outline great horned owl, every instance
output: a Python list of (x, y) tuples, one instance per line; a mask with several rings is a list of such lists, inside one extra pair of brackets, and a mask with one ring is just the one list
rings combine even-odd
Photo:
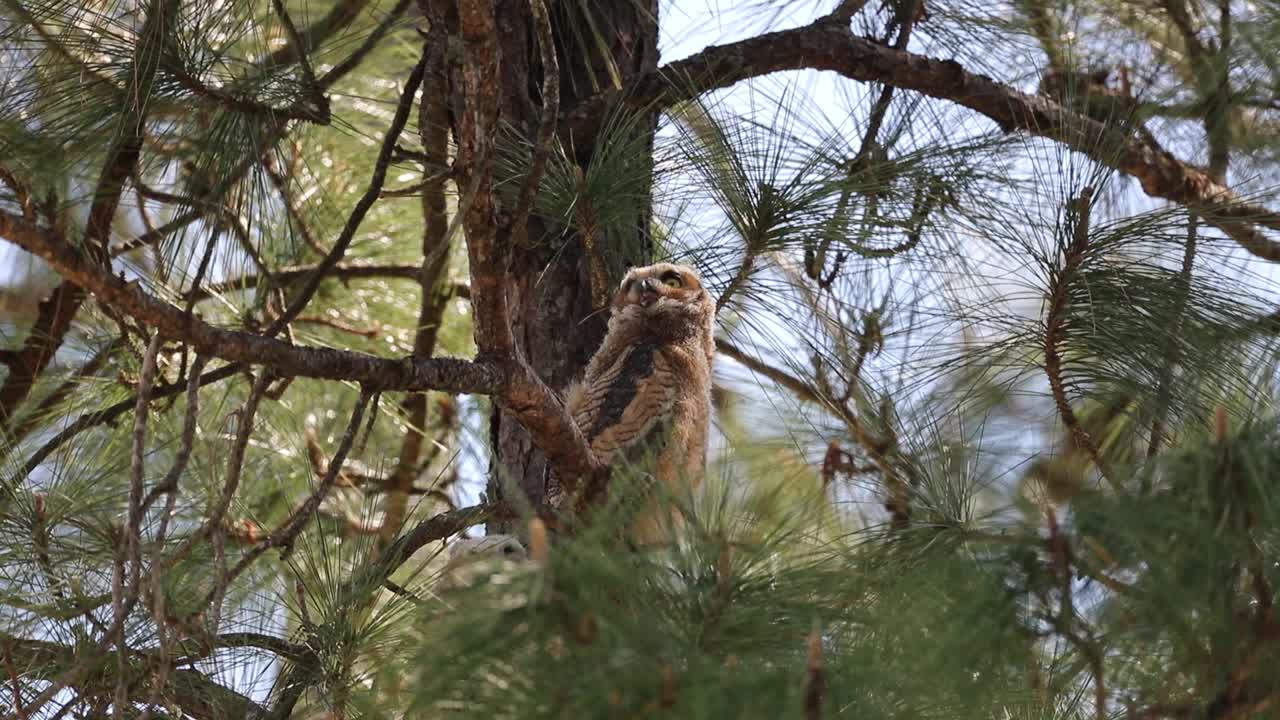
[(583, 378), (568, 391), (567, 409), (584, 434), (598, 460), (616, 470), (613, 477), (644, 478), (645, 487), (620, 487), (611, 479), (609, 493), (621, 492), (628, 503), (636, 501), (638, 508), (628, 523), (627, 538), (634, 547), (661, 541), (665, 520), (651, 498), (647, 483), (656, 481), (678, 497), (687, 489), (696, 488), (704, 472), (710, 413), (712, 365), (715, 351), (714, 338), (715, 304), (692, 267), (662, 263), (630, 270), (614, 296), (606, 337), (586, 368)]

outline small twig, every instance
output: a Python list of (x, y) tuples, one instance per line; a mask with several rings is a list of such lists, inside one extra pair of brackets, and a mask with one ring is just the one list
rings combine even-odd
[(717, 314), (726, 305), (732, 297), (747, 280), (754, 268), (755, 261), (758, 251), (756, 244), (749, 239), (745, 249), (743, 258), (736, 273), (717, 298), (715, 304)]
[(347, 323), (339, 319), (321, 316), (300, 316), (295, 319), (295, 323), (326, 326), (342, 332), (371, 339), (376, 337), (384, 330), (378, 323), (368, 327), (359, 327)]
[(328, 113), (328, 100), (325, 96), (312, 66), (302, 37), (292, 20), (282, 0), (272, 0), (272, 6), (285, 29), (291, 44), (299, 49), (297, 60), (302, 70), (303, 78), (315, 101), (326, 117)]
[(593, 310), (602, 310), (608, 307), (610, 301), (608, 276), (603, 253), (599, 240), (599, 230), (594, 209), (585, 187), (585, 176), (581, 167), (575, 167), (578, 185), (578, 195), (574, 207), (574, 214), (582, 241), (590, 277), (590, 292)]
[(225, 545), (225, 537), (223, 528), (217, 527), (210, 537), (213, 554), (214, 575), (213, 588), (209, 602), (203, 608), (202, 613), (207, 621), (207, 633), (214, 635), (218, 634), (225, 595), (229, 581), (229, 577)]
[(242, 557), (228, 574), (227, 582), (233, 580), (266, 551), (273, 548), (290, 546), (298, 534), (312, 517), (337, 480), (343, 464), (355, 441), (365, 411), (376, 393), (371, 388), (364, 388), (358, 399), (347, 428), (333, 458), (329, 461), (327, 471), (319, 486), (302, 504), (295, 508), (283, 522), (265, 538)]
[(318, 86), (323, 89), (328, 89), (355, 68), (376, 48), (380, 45), (383, 39), (409, 7), (411, 0), (399, 0), (388, 14), (369, 34), (357, 49), (318, 79)]
[(1102, 476), (1118, 491), (1122, 488), (1109, 472), (1108, 465), (1087, 429), (1080, 423), (1068, 399), (1062, 375), (1062, 360), (1059, 349), (1062, 338), (1070, 287), (1088, 248), (1089, 221), (1093, 192), (1092, 187), (1086, 187), (1074, 202), (1075, 220), (1072, 238), (1066, 249), (1062, 266), (1054, 275), (1050, 285), (1043, 350), (1045, 358), (1045, 370), (1057, 409), (1077, 448), (1087, 452)]
[[(180, 444), (174, 462), (162, 482), (154, 487), (143, 504), (144, 513), (161, 493), (166, 495), (166, 500), (153, 541), (152, 568), (161, 567), (164, 544), (167, 537), (168, 529), (176, 507), (179, 478), (185, 470), (192, 452), (198, 420), (200, 379), (207, 357), (198, 355), (193, 361), (189, 371), (186, 398), (187, 404)], [(158, 704), (161, 694), (167, 686), (170, 667), (170, 647), (163, 580), (163, 574), (152, 573), (150, 579), (152, 593), (151, 612), (157, 635), (158, 667), (151, 702), (153, 706)]]
[[(1147, 454), (1148, 459), (1158, 452), (1163, 436), (1165, 419), (1171, 397), (1173, 373), (1179, 359), (1180, 339), (1186, 304), (1190, 295), (1191, 278), (1197, 247), (1197, 233), (1198, 217), (1193, 213), (1188, 220), (1187, 235), (1181, 269), (1178, 278), (1173, 321), (1169, 331), (1165, 363), (1158, 382), (1155, 397), (1155, 417), (1152, 422)], [(1143, 477), (1143, 492), (1149, 490), (1150, 478)]]
[(426, 176), (423, 180), (412, 185), (402, 188), (383, 189), (379, 197), (384, 198), (413, 197), (419, 197), (425, 192), (436, 186), (442, 180), (446, 179), (450, 176), (450, 172), (441, 172)]
[(128, 592), (136, 596), (140, 576), (141, 526), (143, 516), (145, 479), (146, 433), (158, 356), (163, 340), (159, 333), (154, 333), (145, 354), (138, 382), (131, 457), (127, 524), (123, 541), (125, 556), (130, 565)]
[[(341, 260), (369, 209), (379, 197), (396, 141), (406, 125), (413, 102), (425, 71), (427, 56), (425, 51), (406, 82), (390, 126), (383, 140), (368, 187), (351, 212), (333, 247), (310, 276), (289, 305), (264, 333), (268, 338), (276, 335), (298, 316), (309, 302), (330, 270)], [(278, 6), (282, 0), (273, 0)]]
[(204, 217), (207, 209), (197, 208), (182, 214), (166, 223), (158, 228), (148, 230), (142, 235), (112, 247), (109, 254), (114, 258), (142, 248), (154, 245), (176, 232)]
[(263, 367), (254, 382), (243, 406), (237, 412), (237, 430), (227, 463), (227, 475), (220, 495), (204, 524), (185, 539), (183, 543), (155, 571), (162, 571), (172, 566), (189, 552), (199, 542), (209, 537), (211, 533), (218, 531), (238, 488), (242, 473), (245, 455), (252, 434), (254, 421), (258, 407), (272, 379), (270, 371)]
[(149, 492), (143, 503), (143, 512), (146, 512), (161, 494), (169, 495), (166, 509), (160, 520), (156, 535), (156, 541), (159, 545), (164, 539), (176, 496), (179, 480), (187, 465), (191, 456), (198, 423), (199, 401), (199, 389), (201, 385), (202, 372), (207, 360), (206, 356), (198, 355), (193, 361), (189, 370), (186, 391), (186, 409), (180, 443), (174, 461), (164, 479)]
[(136, 600), (140, 573), (140, 553), (146, 429), (157, 358), (162, 341), (160, 334), (155, 332), (147, 348), (139, 378), (131, 457), (130, 485), (126, 525), (117, 539), (112, 581), (112, 601), (117, 651), (117, 679), (114, 699), (117, 712), (123, 712), (128, 702), (129, 653), (125, 633), (127, 613)]
[[(868, 124), (857, 153), (845, 166), (845, 186), (842, 190), (817, 252), (806, 248), (805, 256), (807, 273), (825, 290), (829, 289), (838, 276), (847, 257), (843, 251), (838, 252), (830, 273), (822, 275), (829, 246), (846, 230), (846, 216), (852, 195), (851, 183), (858, 174), (866, 170), (873, 151), (879, 149), (878, 136), (894, 97), (895, 87), (886, 83), (869, 113)], [(916, 18), (916, 9), (921, 0), (908, 0), (897, 4), (898, 12), (895, 18), (900, 28), (893, 47), (898, 50), (907, 48)], [(919, 231), (908, 232), (908, 240), (892, 248), (883, 250), (862, 248), (852, 243), (854, 251), (865, 257), (891, 257), (914, 248), (919, 240)], [(831, 15), (832, 19), (847, 23), (865, 3), (844, 1)], [(868, 203), (868, 207), (874, 207), (874, 203)]]
[(8, 644), (4, 644), (3, 649), (2, 656), (4, 667), (10, 681), (12, 688), (14, 706), (17, 710), (16, 713), (18, 720), (28, 720), (29, 716), (23, 709), (23, 696), (21, 679), (16, 666), (13, 661), (11, 650)]
[(104, 643), (112, 643), (116, 645), (117, 672), (114, 696), (115, 707), (122, 712), (128, 703), (129, 651), (126, 642), (126, 626), (125, 619), (128, 613), (125, 595), (127, 551), (128, 540), (119, 532), (119, 526), (114, 526), (114, 558), (111, 586), (112, 607), (114, 619), (110, 636), (102, 639)]
[[(262, 284), (273, 281), (278, 285), (285, 286), (300, 279), (311, 276), (320, 269), (318, 265), (285, 266), (276, 271), (270, 279), (255, 274), (251, 274), (225, 280), (208, 285), (191, 295), (198, 302), (231, 292), (258, 288)], [(327, 272), (326, 279), (345, 282), (356, 279), (418, 279), (421, 269), (419, 265), (394, 263), (348, 262), (337, 264)], [(453, 287), (453, 294), (462, 297), (469, 297), (469, 290), (464, 286)]]
[(328, 252), (315, 238), (295, 202), (288, 184), (288, 178), (275, 168), (270, 156), (268, 155), (262, 164), (267, 177), (279, 194), (289, 220), (297, 227), (298, 233), (305, 244), (322, 257)]
[(251, 97), (238, 95), (219, 88), (209, 86), (193, 75), (182, 65), (181, 61), (166, 62), (166, 71), (177, 80), (180, 85), (194, 95), (204, 99), (210, 104), (221, 106), (239, 114), (254, 115), (270, 118), (285, 118), (310, 122), (320, 125), (329, 125), (331, 118), (328, 102), (316, 103), (316, 107), (311, 107), (304, 103), (294, 104), (281, 107), (272, 106)]

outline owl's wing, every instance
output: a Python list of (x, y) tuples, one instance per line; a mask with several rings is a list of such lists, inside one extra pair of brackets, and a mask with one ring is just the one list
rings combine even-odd
[(596, 455), (601, 461), (612, 464), (621, 458), (638, 462), (646, 452), (655, 452), (669, 425), (678, 391), (676, 374), (665, 356), (652, 345), (637, 344), (623, 353), (607, 368), (581, 389), (574, 413)]

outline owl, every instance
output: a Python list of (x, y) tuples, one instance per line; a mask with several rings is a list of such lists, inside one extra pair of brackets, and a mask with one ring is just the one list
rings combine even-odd
[(526, 563), (529, 553), (514, 535), (498, 534), (471, 539), (459, 539), (450, 544), (448, 558), (441, 575), (443, 587), (448, 588), (471, 586), (478, 579), (499, 572), (510, 572)]
[[(565, 407), (584, 434), (597, 459), (615, 470), (608, 489), (611, 498), (620, 491), (629, 508), (635, 504), (625, 533), (633, 548), (660, 542), (666, 520), (654, 501), (651, 483), (659, 483), (676, 498), (697, 487), (704, 473), (710, 414), (712, 366), (714, 355), (715, 303), (692, 267), (662, 263), (630, 270), (613, 297), (606, 338), (589, 363), (581, 380), (569, 389)], [(577, 497), (575, 511), (585, 499)], [(678, 513), (669, 520), (679, 523)], [(634, 487), (618, 487), (623, 481)]]

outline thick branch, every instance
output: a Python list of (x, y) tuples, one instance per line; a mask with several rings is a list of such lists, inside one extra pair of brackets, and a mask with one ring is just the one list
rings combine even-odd
[(506, 290), (506, 252), (498, 241), (498, 200), (493, 190), (493, 171), (497, 153), (494, 142), (498, 132), (499, 104), (499, 53), (493, 0), (463, 0), (458, 9), (463, 49), (462, 74), (465, 108), (457, 117), (457, 159), (454, 167), (460, 172), (470, 201), (463, 214), (473, 293), (475, 343), (481, 354), (515, 362), (516, 349), (511, 329)]
[(253, 334), (218, 328), (146, 293), (135, 284), (131, 284), (82, 258), (47, 231), (12, 214), (0, 213), (0, 235), (45, 260), (67, 280), (87, 289), (101, 302), (106, 303), (171, 337), (184, 340), (199, 353), (249, 365), (267, 365), (281, 375), (350, 380), (385, 390), (406, 389), (435, 389), (464, 393), (495, 394), (504, 387), (503, 373), (492, 364), (445, 358), (392, 360), (356, 352), (301, 346)]
[(1280, 261), (1280, 243), (1269, 240), (1251, 223), (1280, 231), (1280, 214), (1241, 199), (1206, 173), (1185, 163), (1149, 141), (1067, 109), (1048, 98), (1025, 94), (983, 75), (972, 73), (953, 60), (940, 60), (888, 47), (858, 36), (840, 23), (825, 19), (804, 27), (765, 34), (722, 46), (712, 46), (699, 53), (640, 76), (621, 91), (605, 92), (581, 103), (561, 117), (561, 137), (593, 137), (611, 109), (620, 105), (631, 108), (666, 107), (709, 91), (729, 87), (741, 81), (781, 71), (811, 69), (832, 71), (854, 80), (883, 83), (955, 103), (985, 115), (1006, 131), (1021, 130), (1060, 142), (1098, 162), (1137, 179), (1146, 194), (1181, 204), (1201, 213), (1251, 253), (1268, 260)]

